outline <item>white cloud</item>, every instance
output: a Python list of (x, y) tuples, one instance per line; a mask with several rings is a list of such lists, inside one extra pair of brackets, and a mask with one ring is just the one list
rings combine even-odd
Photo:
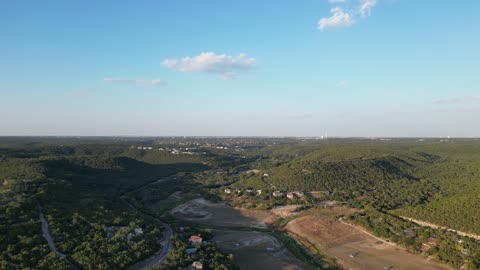
[(218, 75), (226, 79), (234, 78), (236, 71), (247, 70), (253, 67), (256, 62), (256, 59), (249, 57), (243, 53), (236, 56), (232, 56), (224, 54), (218, 55), (212, 52), (203, 52), (198, 55), (191, 57), (188, 56), (180, 59), (166, 59), (161, 64), (166, 67), (177, 70), (181, 72), (203, 72)]
[(349, 83), (349, 81), (347, 80), (342, 80), (337, 83), (337, 87), (346, 87)]
[(338, 6), (331, 9), (330, 12), (332, 16), (325, 18), (321, 18), (318, 23), (318, 29), (322, 31), (325, 29), (330, 28), (347, 27), (351, 26), (354, 22), (352, 15), (344, 11), (341, 7)]
[(104, 77), (103, 82), (109, 83), (128, 84), (132, 84), (148, 86), (162, 86), (167, 84), (163, 81), (158, 79), (148, 80), (142, 79), (138, 79), (118, 78), (105, 78)]
[[(329, 13), (333, 14), (329, 17), (321, 18), (318, 23), (318, 29), (322, 31), (328, 28), (349, 27), (355, 23), (355, 17), (360, 16), (364, 18), (370, 16), (372, 8), (376, 6), (378, 0), (358, 0), (359, 5), (352, 10), (345, 11), (341, 6), (337, 6), (331, 9)], [(329, 3), (333, 3), (343, 5), (347, 0), (328, 0)]]
[(377, 0), (360, 0), (360, 4), (359, 11), (362, 17), (366, 17), (371, 15), (371, 9), (377, 4)]

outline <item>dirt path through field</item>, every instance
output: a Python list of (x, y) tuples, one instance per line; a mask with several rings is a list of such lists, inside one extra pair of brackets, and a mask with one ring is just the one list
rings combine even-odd
[(329, 257), (335, 258), (338, 264), (347, 269), (360, 270), (368, 270), (383, 269), (386, 267), (394, 267), (391, 269), (414, 270), (449, 270), (450, 268), (444, 265), (430, 260), (420, 255), (410, 253), (406, 249), (384, 241), (357, 227), (343, 222), (335, 218), (334, 212), (323, 215), (321, 214), (304, 216), (289, 222), (284, 228), (289, 232), (306, 240), (322, 253)]
[(457, 233), (459, 235), (468, 237), (480, 240), (480, 235), (473, 234), (460, 231), (459, 231), (445, 227), (431, 223), (424, 221), (419, 220), (403, 216), (400, 216), (400, 218), (413, 222), (422, 226), (429, 227), (435, 229), (442, 229), (453, 232)]

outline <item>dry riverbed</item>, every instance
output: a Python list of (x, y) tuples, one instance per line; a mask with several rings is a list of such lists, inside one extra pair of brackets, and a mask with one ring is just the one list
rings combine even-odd
[[(412, 270), (452, 270), (449, 267), (426, 258), (420, 255), (410, 253), (404, 248), (384, 241), (355, 226), (342, 222), (335, 217), (352, 213), (355, 209), (342, 208), (306, 210), (300, 213), (296, 211), (297, 206), (289, 206), (281, 207), (268, 211), (255, 211), (234, 208), (224, 203), (213, 203), (200, 198), (180, 205), (170, 212), (178, 218), (201, 224), (223, 227), (243, 227), (266, 228), (278, 218), (298, 216), (284, 227), (285, 231), (302, 243), (319, 251), (323, 255), (335, 259), (338, 264), (345, 269), (360, 270), (366, 270), (383, 269), (389, 266), (393, 269)], [(233, 230), (215, 230), (214, 241), (225, 251), (234, 254), (236, 262), (243, 269), (315, 269), (296, 258), (275, 238), (265, 233), (250, 231), (237, 231)]]
[(300, 261), (295, 257), (274, 237), (267, 234), (253, 231), (215, 231), (215, 236), (213, 240), (217, 243), (219, 247), (225, 251), (234, 255), (234, 259), (237, 265), (242, 269), (275, 270), (281, 269), (288, 270), (294, 270), (298, 269), (313, 270), (315, 268)]
[(285, 269), (285, 270), (316, 269), (299, 260), (288, 251), (279, 240), (269, 234), (255, 231), (234, 230), (235, 227), (267, 228), (267, 225), (275, 221), (278, 217), (268, 211), (257, 211), (234, 208), (223, 203), (214, 203), (201, 199), (195, 199), (179, 206), (172, 210), (171, 213), (178, 218), (190, 221), (196, 223), (220, 227), (230, 227), (233, 229), (223, 230), (215, 229), (213, 239), (219, 246), (223, 250), (234, 255), (235, 262), (239, 265), (241, 269), (250, 270), (270, 270)]
[(171, 212), (175, 217), (197, 223), (215, 226), (236, 227), (243, 227), (266, 228), (268, 224), (273, 222), (277, 218), (274, 214), (267, 211), (259, 211), (234, 208), (224, 203), (214, 203), (201, 199), (195, 199), (174, 208)]

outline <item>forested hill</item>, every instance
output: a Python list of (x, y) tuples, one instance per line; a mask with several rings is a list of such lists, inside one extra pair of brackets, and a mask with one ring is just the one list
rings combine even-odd
[(316, 160), (310, 157), (292, 162), (271, 170), (267, 181), (274, 186), (283, 190), (318, 191), (327, 191), (333, 194), (337, 194), (344, 199), (353, 198), (361, 196), (374, 197), (374, 201), (382, 206), (389, 208), (397, 207), (406, 204), (418, 204), (424, 202), (437, 191), (436, 185), (424, 179), (417, 178), (416, 173), (418, 163), (425, 167), (426, 161), (416, 161), (412, 158), (393, 156), (371, 158), (357, 158), (348, 160), (330, 161)]
[(331, 199), (351, 202), (358, 206), (362, 204), (371, 204), (379, 209), (388, 210), (398, 209), (394, 212), (438, 224), (443, 226), (468, 232), (480, 233), (480, 222), (478, 196), (480, 189), (480, 140), (452, 140), (448, 141), (437, 139), (419, 141), (413, 140), (372, 141), (335, 141), (305, 144), (294, 146), (267, 147), (262, 153), (263, 159), (252, 166), (262, 170), (262, 174), (267, 172), (268, 178), (257, 175), (245, 175), (234, 186), (287, 191), (328, 191)]
[[(140, 186), (173, 174), (195, 172), (209, 169), (208, 163), (214, 164), (215, 160), (189, 155), (176, 155), (159, 151), (146, 151), (137, 149), (125, 144), (99, 143), (85, 143), (62, 145), (56, 144), (14, 144), (0, 147), (0, 269), (69, 269), (68, 265), (49, 250), (40, 228), (38, 205), (42, 206), (52, 234), (59, 251), (67, 255), (70, 260), (81, 269), (123, 269), (159, 250), (157, 240), (163, 228), (159, 223), (133, 211), (122, 200), (121, 195)], [(106, 239), (105, 228), (112, 225), (126, 227), (124, 234), (136, 227), (144, 227), (145, 236), (133, 243), (126, 242), (125, 237), (110, 241)]]

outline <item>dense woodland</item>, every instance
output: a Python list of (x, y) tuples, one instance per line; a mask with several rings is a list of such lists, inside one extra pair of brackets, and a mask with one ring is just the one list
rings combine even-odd
[[(297, 152), (291, 150), (292, 146), (280, 146), (275, 150), (267, 148), (260, 152), (263, 158), (251, 167), (260, 169), (264, 173), (268, 173), (268, 178), (257, 175), (243, 175), (232, 187), (243, 189), (248, 188), (287, 191), (328, 191), (331, 199), (353, 203), (360, 201), (364, 204), (370, 204), (378, 209), (386, 210), (401, 209), (399, 213), (409, 214), (420, 219), (426, 219), (452, 228), (474, 232), (479, 230), (477, 216), (471, 215), (479, 210), (475, 199), (480, 187), (480, 141), (458, 141), (441, 142), (433, 141), (420, 142), (404, 140), (384, 142), (361, 141), (357, 142), (312, 144), (307, 152), (304, 145), (298, 146)], [(294, 152), (294, 156), (280, 155), (281, 151)], [(428, 217), (429, 212), (433, 217)]]
[[(132, 210), (124, 200), (122, 195), (143, 185), (172, 174), (193, 172), (208, 169), (207, 165), (201, 163), (200, 158), (189, 156), (171, 155), (159, 152), (135, 151), (128, 145), (118, 144), (89, 143), (85, 144), (67, 143), (61, 145), (40, 143), (33, 145), (10, 144), (0, 149), (0, 221), (1, 242), (0, 249), (0, 269), (69, 269), (69, 265), (49, 250), (46, 241), (42, 236), (38, 210), (41, 205), (59, 252), (64, 253), (73, 264), (82, 269), (122, 269), (153, 254), (160, 249), (156, 241), (161, 237), (163, 229), (154, 219)], [(107, 240), (106, 229), (109, 225), (122, 228), (112, 239)], [(126, 236), (136, 228), (142, 228), (145, 233), (130, 240)]]

